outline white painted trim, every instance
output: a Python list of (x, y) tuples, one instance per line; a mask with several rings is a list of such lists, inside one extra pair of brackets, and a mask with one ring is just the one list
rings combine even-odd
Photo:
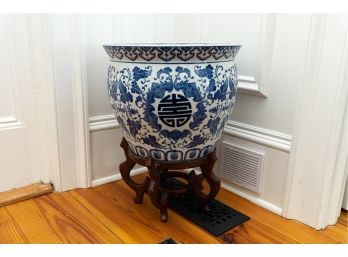
[(265, 14), (262, 19), (262, 25), (261, 30), (262, 28), (260, 41), (261, 43), (260, 47), (261, 51), (260, 58), (261, 62), (260, 63), (260, 70), (261, 70), (259, 82), (260, 86), (259, 90), (263, 97), (267, 97), (269, 91), (269, 87), (271, 74), (274, 45), (277, 19), (277, 14)]
[[(78, 188), (91, 187), (90, 153), (88, 112), (87, 87), (85, 42), (84, 37), (85, 24), (82, 15), (67, 15), (61, 14), (59, 15), (49, 16), (49, 22), (48, 33), (51, 37), (50, 47), (52, 48), (54, 78), (56, 97), (57, 120), (59, 144), (60, 162), (60, 171), (59, 176), (61, 183), (57, 187), (55, 184), (55, 190), (62, 191)], [(61, 55), (62, 47), (64, 43), (64, 57)]]
[(22, 40), (16, 37), (19, 37), (14, 33), (16, 26), (16, 20), (15, 15), (6, 14), (8, 15), (3, 15), (5, 19), (0, 19), (1, 23), (5, 22), (5, 24), (0, 24), (0, 26), (5, 30), (1, 33), (4, 33), (9, 49), (10, 54), (12, 57), (9, 62), (8, 65), (10, 69), (11, 85), (11, 93), (12, 97), (8, 96), (4, 99), (3, 95), (1, 101), (5, 101), (7, 106), (11, 106), (13, 116), (13, 120), (11, 121), (9, 116), (6, 123), (6, 117), (4, 123), (0, 122), (0, 129), (10, 129), (17, 128), (25, 126), (22, 121), (22, 106), (18, 100), (23, 92), (20, 88), (20, 84), (27, 83), (27, 81), (23, 82), (22, 76), (18, 76), (18, 68), (16, 64), (16, 60), (24, 61), (18, 50), (16, 49), (17, 45)]
[(314, 14), (312, 18), (306, 63), (303, 82), (300, 88), (296, 110), (293, 138), (293, 148), (290, 154), (289, 169), (284, 192), (283, 216), (298, 220), (316, 229), (322, 229), (336, 221), (337, 217), (332, 220), (332, 215), (336, 215), (342, 201), (341, 194), (344, 190), (344, 183), (339, 183), (338, 179), (343, 179), (345, 172), (343, 162), (339, 163), (337, 159), (338, 154), (343, 154), (342, 160), (347, 158), (348, 146), (340, 148), (341, 134), (346, 100), (348, 96), (347, 78), (348, 68), (348, 17), (343, 15), (325, 14)]
[(248, 76), (238, 75), (238, 81), (241, 82), (245, 82), (257, 84), (256, 79), (256, 78), (252, 76)]
[(53, 50), (49, 18), (46, 14), (36, 15), (30, 14), (26, 16), (26, 21), (28, 33), (29, 64), (32, 68), (31, 73), (32, 87), (37, 90), (33, 90), (33, 96), (35, 100), (35, 120), (36, 120), (38, 140), (40, 143), (39, 155), (42, 156), (40, 165), (42, 169), (41, 180), (51, 182), (54, 186), (55, 190), (60, 190), (62, 186), (59, 147), (59, 142), (57, 122), (57, 113), (56, 96), (54, 76), (54, 65), (52, 52)]
[[(252, 142), (269, 147), (283, 151), (289, 153), (291, 148), (291, 136), (286, 134), (262, 128), (257, 127), (242, 123), (229, 120), (226, 125), (224, 132), (226, 134), (246, 140)], [(120, 127), (115, 118), (113, 114), (108, 114), (106, 115), (94, 116), (89, 119), (89, 128), (91, 132), (93, 132), (111, 129), (115, 129)]]
[(245, 94), (249, 94), (259, 96), (266, 97), (261, 91), (260, 84), (257, 83), (255, 77), (249, 76), (238, 75), (238, 86), (237, 93)]
[(232, 136), (262, 145), (286, 152), (290, 152), (291, 146), (292, 137), (289, 135), (261, 128), (254, 126), (229, 120), (225, 126), (224, 133)]
[[(95, 187), (104, 184), (120, 180), (122, 179), (121, 174), (117, 174), (106, 177), (101, 178), (92, 180), (92, 184), (91, 182), (92, 187)], [(139, 167), (139, 168), (132, 170), (131, 173), (132, 176), (144, 173), (148, 171), (146, 167)]]
[[(329, 193), (327, 200), (327, 212), (323, 219), (323, 224), (334, 225), (337, 221), (337, 220), (340, 215), (341, 211), (341, 207), (347, 209), (347, 195), (343, 195), (347, 192), (348, 183), (347, 185), (348, 169), (348, 96), (346, 102), (345, 112), (340, 139), (339, 147), (337, 152), (337, 156), (334, 169), (334, 175), (332, 184), (335, 185)], [(348, 73), (346, 73), (345, 78), (345, 84), (348, 85)], [(339, 171), (344, 170), (344, 173)], [(345, 49), (348, 50), (348, 47)], [(345, 203), (342, 201), (346, 201)], [(344, 190), (341, 189), (344, 188)]]
[(119, 128), (120, 126), (115, 117), (114, 114), (109, 114), (105, 115), (95, 116), (89, 118), (89, 128), (90, 132), (100, 131), (104, 130), (113, 129)]
[(17, 118), (13, 116), (8, 116), (10, 117), (1, 117), (0, 120), (0, 130), (11, 129), (17, 128), (24, 127), (24, 125), (21, 121), (17, 120)]
[(256, 204), (257, 205), (262, 207), (278, 215), (281, 215), (282, 211), (282, 208), (275, 205), (257, 197), (247, 193), (232, 186), (227, 184), (222, 181), (221, 186), (221, 187), (250, 201)]
[[(290, 152), (292, 139), (290, 135), (285, 134), (261, 128), (229, 120), (226, 125), (224, 132), (229, 135), (262, 145), (276, 149), (286, 152)], [(95, 132), (100, 131), (119, 128), (120, 126), (112, 113), (106, 115), (94, 116), (89, 118), (89, 127), (91, 132)]]
[(240, 94), (245, 94), (258, 96), (267, 98), (268, 92), (270, 75), (274, 45), (275, 33), (276, 24), (277, 18), (277, 14), (264, 14), (262, 18), (262, 22), (260, 36), (260, 57), (260, 64), (259, 68), (260, 72), (260, 77), (258, 82), (254, 76), (249, 76), (239, 75), (238, 90), (237, 92)]
[[(227, 183), (222, 182), (221, 187), (248, 200), (274, 213), (280, 215), (282, 211), (283, 210), (279, 207), (266, 201), (244, 192), (231, 186), (226, 184)], [(122, 179), (121, 174), (117, 174), (93, 180), (92, 183), (92, 187), (94, 187), (108, 183), (120, 180)], [(131, 171), (131, 175), (134, 176), (140, 174), (145, 173), (148, 171), (146, 167), (140, 167)], [(182, 170), (187, 172), (189, 171), (187, 170)]]
[(82, 188), (91, 187), (90, 149), (89, 135), (88, 108), (87, 84), (86, 63), (86, 52), (84, 39), (85, 37), (85, 24), (82, 15), (71, 16), (70, 22), (72, 23), (71, 32), (73, 38), (72, 42), (73, 64), (73, 99), (74, 108), (75, 126), (77, 171), (77, 187)]

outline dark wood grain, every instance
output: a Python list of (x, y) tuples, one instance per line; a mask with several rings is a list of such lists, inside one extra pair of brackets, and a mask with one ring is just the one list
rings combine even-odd
[[(208, 203), (216, 196), (220, 189), (221, 183), (220, 179), (214, 175), (213, 170), (214, 165), (217, 160), (216, 149), (215, 149), (206, 156), (199, 159), (180, 161), (162, 161), (156, 160), (149, 156), (143, 158), (135, 154), (131, 149), (126, 139), (123, 137), (120, 145), (123, 148), (126, 160), (119, 165), (120, 171), (123, 181), (136, 193), (134, 200), (138, 204), (142, 203), (145, 192), (147, 191), (154, 206), (160, 210), (160, 217), (163, 222), (168, 222), (168, 195), (172, 195), (181, 192), (186, 191), (191, 188), (194, 193), (199, 197), (201, 206), (204, 211), (209, 211)], [(130, 173), (135, 164), (139, 164), (143, 166), (147, 167), (149, 176), (145, 178), (143, 183), (137, 183), (131, 178)], [(178, 189), (170, 189), (166, 187), (164, 180), (169, 177), (179, 177), (187, 181), (188, 186)], [(200, 167), (202, 172), (196, 175), (193, 169), (189, 176), (181, 171), (183, 169), (196, 168), (194, 167)], [(209, 185), (209, 189), (208, 193), (202, 193), (202, 183), (204, 179)]]

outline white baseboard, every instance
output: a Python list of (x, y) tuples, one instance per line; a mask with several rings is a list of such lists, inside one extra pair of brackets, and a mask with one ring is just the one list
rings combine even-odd
[[(117, 174), (106, 177), (101, 178), (93, 180), (92, 181), (92, 187), (93, 187), (108, 183), (120, 180), (122, 179), (121, 174)], [(147, 168), (145, 167), (140, 167), (131, 171), (131, 175), (136, 175), (147, 172)]]
[(223, 182), (221, 184), (221, 187), (250, 201), (278, 215), (281, 215), (282, 211), (282, 208), (266, 201), (262, 199), (256, 197), (243, 191), (236, 188), (227, 184)]
[[(224, 133), (247, 141), (273, 148), (285, 152), (289, 152), (291, 144), (291, 136), (277, 132), (264, 129), (232, 121), (229, 121), (226, 126)], [(113, 114), (105, 115), (92, 117), (89, 119), (91, 132), (98, 132), (100, 131), (118, 128), (119, 126)], [(225, 184), (222, 184), (222, 187), (258, 205), (279, 215), (281, 214), (282, 210), (281, 208), (245, 192)], [(99, 178), (92, 181), (92, 187), (115, 181), (122, 179), (120, 174), (116, 174), (111, 176)], [(133, 175), (142, 173), (147, 171), (146, 167), (142, 167), (131, 171)], [(115, 152), (114, 157), (119, 152)]]
[[(222, 182), (221, 187), (246, 199), (270, 211), (276, 214), (281, 215), (283, 209), (266, 201), (246, 193), (227, 184)], [(92, 187), (94, 187), (108, 183), (116, 181), (123, 179), (122, 178), (120, 174), (116, 174), (107, 177), (96, 179), (92, 181)], [(147, 168), (145, 167), (142, 167), (135, 169), (131, 172), (133, 174), (131, 175), (136, 175), (141, 174), (147, 172)]]

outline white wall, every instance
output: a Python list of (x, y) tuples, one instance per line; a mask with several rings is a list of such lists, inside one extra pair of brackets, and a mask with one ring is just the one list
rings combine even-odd
[(121, 15), (84, 15), (86, 44), (87, 74), (89, 102), (90, 125), (92, 129), (90, 134), (91, 152), (92, 184), (101, 179), (109, 177), (113, 180), (118, 172), (118, 166), (124, 159), (123, 151), (119, 146), (122, 136), (120, 129), (115, 129), (116, 124), (113, 117), (106, 90), (106, 74), (108, 63), (108, 58), (102, 47), (103, 44), (115, 42), (126, 42), (130, 43), (151, 42), (175, 42), (175, 15), (167, 14), (168, 15), (133, 14), (127, 15), (123, 14)]
[(255, 83), (260, 84), (262, 93), (267, 94), (268, 98), (247, 94), (239, 94), (233, 114), (232, 120), (284, 133), (291, 134), (294, 115), (294, 108), (296, 101), (297, 88), (303, 69), (306, 47), (306, 39), (309, 29), (310, 15), (262, 15), (254, 14), (244, 15), (240, 14), (198, 15), (134, 15), (85, 15), (86, 24), (87, 64), (89, 99), (89, 111), (91, 117), (111, 113), (105, 89), (105, 72), (108, 62), (101, 45), (108, 42), (225, 42), (240, 42), (243, 46), (238, 56), (237, 60), (239, 75), (255, 79)]
[[(231, 187), (232, 191), (239, 193), (243, 196), (254, 202), (281, 215), (282, 210), (284, 191), (287, 176), (289, 155), (291, 144), (295, 110), (297, 99), (297, 93), (303, 79), (303, 73), (309, 36), (310, 20), (310, 15), (277, 15), (274, 26), (274, 31), (272, 37), (273, 42), (268, 42), (272, 49), (268, 56), (264, 57), (269, 59), (260, 69), (261, 76), (265, 69), (268, 73), (267, 78), (262, 81), (258, 79), (263, 85), (267, 92), (267, 98), (248, 94), (238, 94), (235, 107), (230, 119), (240, 125), (243, 131), (236, 131), (242, 133), (235, 133), (232, 126), (227, 126), (225, 132), (231, 131), (231, 136), (224, 135), (223, 139), (236, 143), (238, 145), (259, 151), (265, 153), (266, 160), (264, 166), (264, 174), (262, 184), (262, 193), (256, 194), (225, 181), (226, 185)], [(239, 71), (242, 75), (244, 70), (240, 67)], [(249, 137), (250, 133), (254, 133), (255, 137)], [(279, 145), (273, 143), (275, 141), (279, 142)], [(248, 51), (247, 46), (243, 50)], [(246, 73), (247, 76), (253, 73)], [(244, 60), (239, 59), (241, 63)], [(252, 128), (248, 128), (251, 124)], [(240, 137), (239, 141), (236, 137)], [(266, 129), (265, 133), (262, 132)]]
[(137, 14), (108, 15), (106, 14), (92, 15), (83, 15), (85, 26), (86, 53), (87, 61), (87, 68), (89, 104), (89, 112), (91, 117), (108, 114), (110, 114), (111, 110), (107, 96), (106, 85), (106, 73), (108, 65), (108, 58), (102, 46), (104, 44), (118, 42), (134, 43), (149, 42), (171, 42), (175, 41), (175, 33), (174, 28), (175, 16), (170, 14), (164, 15)]
[[(123, 152), (118, 146), (121, 134), (115, 126), (112, 116), (104, 116), (112, 113), (108, 101), (105, 89), (107, 58), (100, 45), (106, 42), (162, 42), (224, 42), (241, 43), (243, 46), (237, 59), (239, 75), (241, 79), (239, 92), (234, 110), (231, 116), (231, 121), (223, 138), (228, 141), (232, 141), (244, 146), (265, 152), (267, 159), (262, 193), (258, 195), (233, 185), (225, 181), (226, 186), (234, 188), (250, 196), (250, 199), (260, 203), (261, 200), (268, 203), (277, 213), (281, 211), (283, 192), (291, 142), (291, 137), (298, 87), (302, 79), (309, 33), (310, 15), (217, 14), (182, 14), (174, 15), (85, 15), (86, 22), (87, 58), (89, 101), (89, 109), (93, 130), (91, 134), (92, 176), (94, 180), (114, 175), (118, 170), (118, 166), (123, 158)], [(106, 127), (113, 130), (102, 130)]]

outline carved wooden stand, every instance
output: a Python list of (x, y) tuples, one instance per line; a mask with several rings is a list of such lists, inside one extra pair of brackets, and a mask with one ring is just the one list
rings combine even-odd
[[(138, 204), (142, 203), (143, 199), (144, 193), (148, 191), (152, 204), (160, 210), (160, 216), (162, 221), (166, 222), (168, 218), (167, 209), (167, 201), (169, 195), (181, 193), (190, 189), (198, 195), (201, 202), (202, 209), (205, 211), (209, 211), (208, 202), (216, 196), (219, 191), (221, 183), (219, 178), (214, 175), (213, 170), (214, 165), (217, 159), (215, 150), (202, 159), (178, 162), (159, 162), (150, 157), (142, 158), (134, 154), (129, 147), (125, 137), (120, 144), (124, 151), (127, 160), (120, 164), (120, 169), (121, 175), (126, 184), (134, 190), (136, 194), (134, 201)], [(147, 167), (149, 172), (150, 177), (146, 177), (145, 181), (141, 184), (135, 183), (130, 176), (130, 172), (136, 163)], [(177, 177), (187, 180), (187, 185), (174, 189), (169, 189), (165, 187), (164, 182), (167, 177)], [(193, 169), (188, 175), (187, 173), (172, 170), (187, 169), (200, 166), (202, 173), (197, 175)], [(210, 188), (208, 194), (202, 193), (202, 183), (205, 178), (208, 183)]]

